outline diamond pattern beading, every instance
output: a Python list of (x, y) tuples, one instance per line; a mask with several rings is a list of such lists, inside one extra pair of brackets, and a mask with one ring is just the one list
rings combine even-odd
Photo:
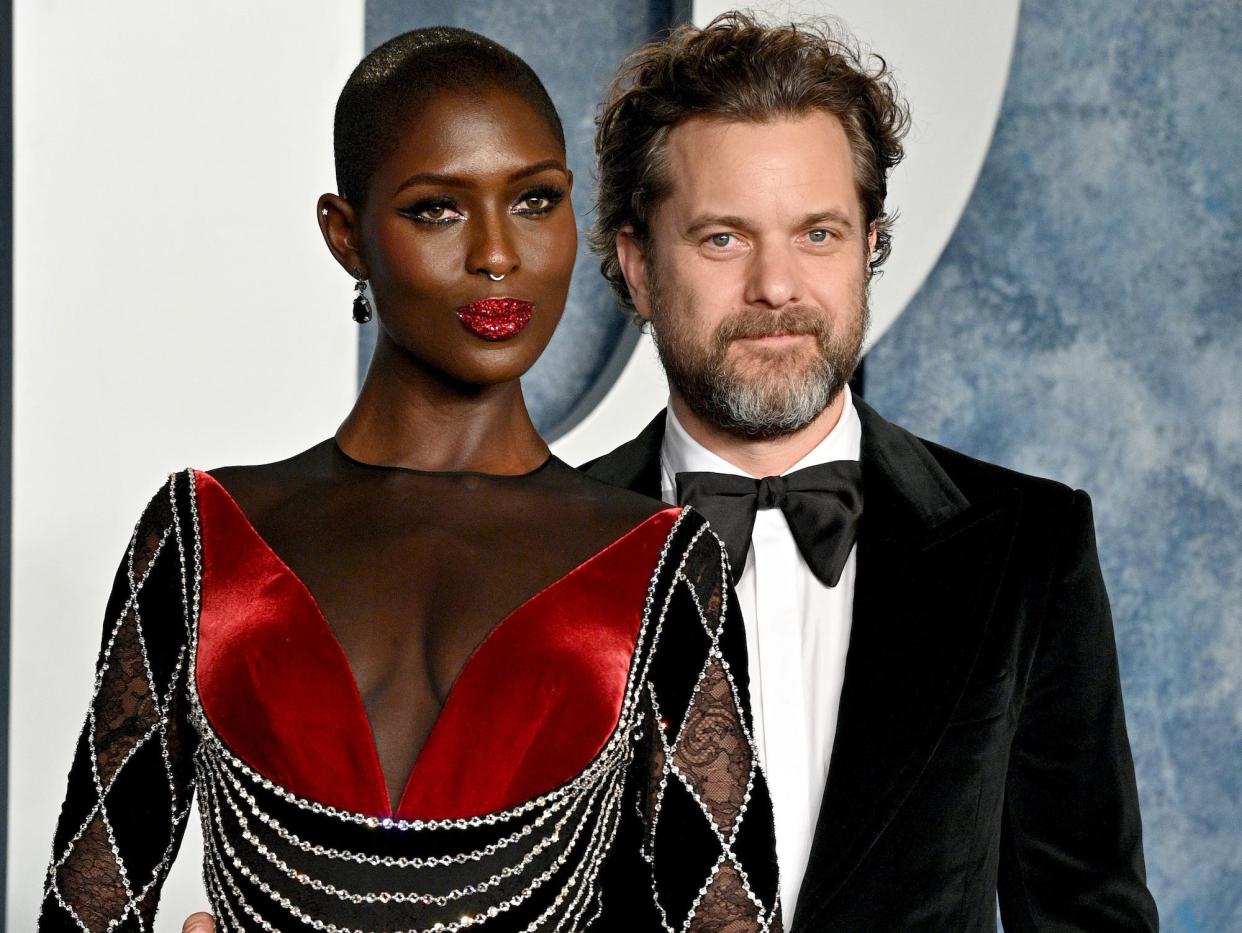
[[(185, 626), (184, 613), (170, 615), (157, 604), (145, 620), (145, 586), (157, 567), (184, 559), (175, 509), (176, 477), (171, 477), (146, 507), (115, 580), (110, 605), (120, 608), (102, 648), (79, 751), (89, 760), (75, 766), (70, 777), (69, 797), (86, 818), (59, 825), (46, 881), (41, 929), (74, 929), (98, 933), (121, 930), (150, 930), (158, 889), (170, 865), (188, 813), (189, 787), (174, 774), (168, 745), (183, 752), (187, 722), (169, 716), (169, 702), (180, 687), (180, 662), (165, 666), (175, 674), (161, 684), (154, 678), (143, 631), (145, 624)], [(151, 794), (152, 787), (166, 786), (174, 807), (157, 812), (162, 794)], [(142, 838), (143, 845), (122, 845), (117, 838)], [(184, 633), (174, 641), (184, 646), (188, 639)], [(89, 897), (74, 896), (86, 890)]]
[[(659, 879), (669, 876), (660, 868), (663, 859), (679, 860), (674, 842), (666, 843), (670, 851), (661, 851), (664, 837), (682, 840), (700, 837), (687, 823), (684, 788), (718, 849), (718, 857), (704, 876), (688, 912), (683, 913), (676, 898), (661, 896), (658, 882), (656, 894), (665, 930), (742, 933), (780, 929), (775, 883), (766, 891), (753, 890), (735, 842), (757, 783), (766, 789), (751, 735), (743, 715), (740, 694), (720, 645), (729, 619), (727, 555), (718, 539), (703, 525), (685, 553), (667, 597), (657, 631), (661, 631), (671, 606), (688, 595), (711, 642), (681, 723), (669, 722), (669, 709), (661, 707), (659, 682), (649, 682), (647, 690), (656, 725), (651, 761), (658, 783), (648, 789), (649, 812), (648, 857)], [(675, 820), (678, 829), (669, 835), (660, 831), (661, 820)], [(758, 874), (776, 879), (766, 864)], [(682, 858), (675, 870), (686, 871), (689, 864)], [(758, 858), (773, 857), (768, 853), (756, 853)], [(681, 699), (674, 699), (673, 708), (681, 706)]]
[(745, 802), (746, 790), (752, 782), (754, 758), (745, 739), (728, 677), (719, 659), (712, 656), (701, 678), (674, 752), (673, 763), (699, 799), (717, 827), (726, 838), (730, 838)]
[[(731, 605), (726, 551), (699, 516), (684, 511), (667, 538), (649, 584), (639, 637), (616, 732), (591, 765), (571, 781), (509, 811), (456, 820), (406, 822), (346, 812), (298, 797), (249, 768), (222, 743), (204, 716), (193, 679), (203, 548), (198, 526), (193, 472), (172, 476), (144, 511), (114, 584), (109, 624), (45, 884), (40, 931), (152, 931), (159, 890), (178, 847), (195, 786), (200, 791), (205, 847), (204, 877), (220, 930), (286, 930), (290, 922), (319, 930), (584, 930), (596, 920), (625, 916), (634, 904), (601, 901), (606, 860), (624, 818), (643, 820), (642, 854), (651, 868), (651, 902), (665, 930), (758, 933), (780, 929), (770, 803), (732, 667), (746, 669), (740, 617)], [(315, 876), (328, 863), (348, 864), (352, 883), (344, 885)], [(403, 891), (370, 885), (401, 873)]]

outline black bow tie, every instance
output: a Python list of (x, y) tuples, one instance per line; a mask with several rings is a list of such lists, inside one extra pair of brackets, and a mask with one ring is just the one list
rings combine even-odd
[(771, 476), (757, 480), (746, 476), (705, 472), (683, 472), (675, 475), (679, 504), (690, 505), (702, 513), (725, 543), (735, 577), (741, 576), (750, 545), (757, 510), (779, 508), (783, 512), (799, 551), (817, 578), (829, 588), (838, 583), (856, 536), (858, 522), (862, 512), (861, 468), (857, 461), (843, 460), (805, 468), (783, 476)]

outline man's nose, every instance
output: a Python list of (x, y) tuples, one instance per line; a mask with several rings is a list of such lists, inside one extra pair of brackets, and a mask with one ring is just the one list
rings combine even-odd
[(745, 299), (748, 304), (779, 308), (802, 299), (799, 267), (790, 247), (778, 244), (758, 244), (752, 251), (748, 262)]
[(466, 260), (467, 271), (472, 274), (488, 274), (494, 279), (509, 275), (520, 267), (520, 259), (507, 213), (503, 216), (494, 216), (489, 213), (478, 218), (472, 230)]

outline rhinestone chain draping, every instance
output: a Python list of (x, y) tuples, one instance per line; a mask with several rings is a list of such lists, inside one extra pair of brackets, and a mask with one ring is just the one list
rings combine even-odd
[[(79, 755), (87, 753), (95, 803), (67, 837), (53, 854), (47, 877), (44, 912), (52, 902), (82, 931), (151, 928), (160, 885), (172, 862), (190, 806), (190, 791), (197, 787), (204, 842), (204, 877), (220, 931), (309, 929), (338, 933), (492, 930), (584, 931), (607, 909), (610, 918), (625, 905), (602, 905), (600, 880), (623, 818), (645, 821), (641, 854), (652, 870), (651, 895), (667, 931), (734, 929), (748, 933), (780, 929), (774, 892), (757, 892), (735, 848), (761, 773), (737, 684), (720, 644), (728, 603), (726, 551), (698, 516), (683, 510), (664, 543), (646, 592), (638, 641), (615, 731), (592, 762), (568, 783), (510, 809), (462, 819), (400, 820), (349, 812), (297, 796), (252, 769), (226, 746), (205, 716), (194, 679), (204, 557), (193, 471), (174, 475), (158, 495), (167, 499), (163, 527), (136, 530), (127, 553), (128, 597), (104, 644)], [(109, 792), (144, 747), (157, 744), (169, 797), (164, 848), (152, 871), (135, 880), (113, 824), (128, 815), (109, 810)], [(663, 860), (678, 861), (682, 853), (662, 850), (660, 824), (672, 787), (698, 811), (718, 850), (691, 894), (687, 913), (671, 916), (657, 884)], [(688, 593), (706, 648), (695, 680), (688, 707), (669, 722), (652, 669), (667, 624), (694, 624), (669, 615), (678, 592)], [(148, 654), (140, 595), (158, 562), (169, 560), (176, 557), (184, 638), (165, 681), (157, 677)], [(133, 710), (125, 724), (130, 744), (98, 743), (99, 716), (109, 690), (123, 697)], [(641, 782), (639, 812), (626, 815), (627, 786)], [(75, 883), (74, 862), (93, 867), (95, 887)], [(185, 749), (193, 746), (193, 788), (183, 776)], [(182, 738), (173, 727), (185, 716), (196, 735)], [(187, 508), (191, 528), (183, 530), (180, 509)]]

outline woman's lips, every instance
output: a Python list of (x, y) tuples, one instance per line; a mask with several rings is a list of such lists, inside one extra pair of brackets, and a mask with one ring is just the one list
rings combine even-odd
[(464, 326), (473, 333), (483, 339), (497, 341), (510, 338), (522, 331), (532, 318), (534, 306), (531, 302), (513, 298), (483, 298), (457, 308), (455, 313)]

